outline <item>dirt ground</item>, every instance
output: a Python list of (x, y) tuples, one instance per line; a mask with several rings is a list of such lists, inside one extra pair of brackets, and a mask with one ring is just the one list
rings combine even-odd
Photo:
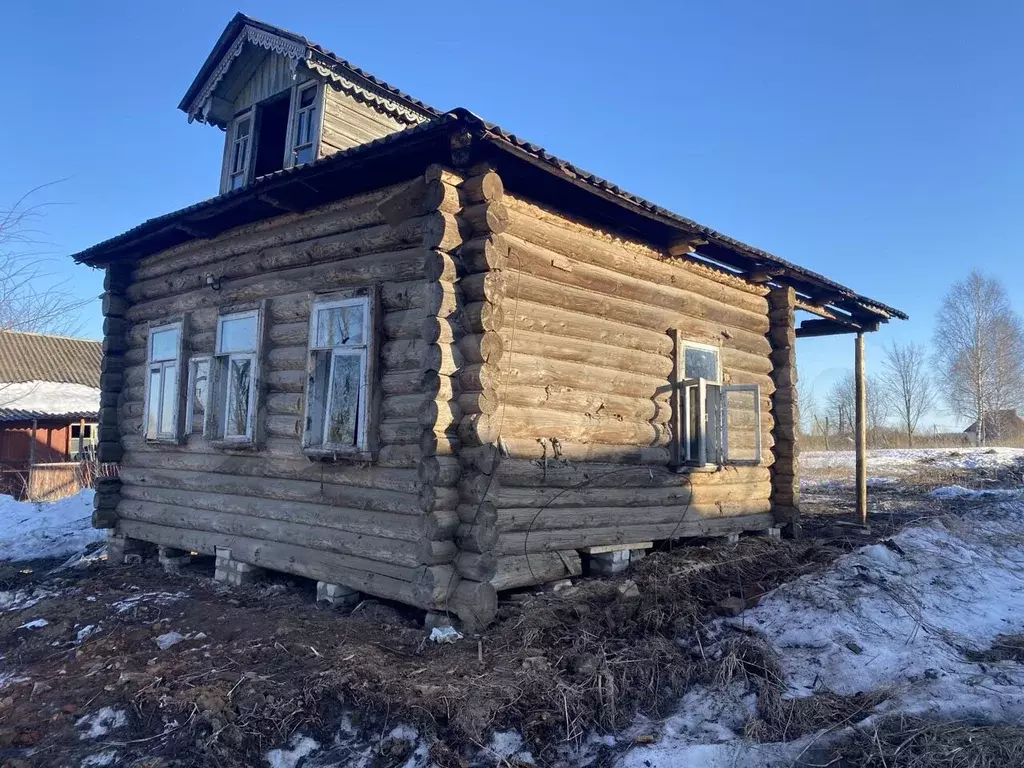
[[(939, 485), (1001, 482), (1005, 477), (980, 478), (977, 472), (946, 471), (872, 489), (875, 514), (869, 536), (855, 529), (850, 487), (830, 484), (804, 494), (805, 538), (791, 542), (749, 536), (737, 544), (695, 540), (660, 548), (619, 578), (585, 578), (563, 591), (530, 590), (503, 596), (497, 623), (481, 634), (446, 646), (428, 642), (419, 611), (370, 599), (346, 613), (316, 605), (314, 583), (275, 575), (259, 585), (230, 589), (213, 581), (213, 560), (199, 560), (177, 573), (165, 574), (154, 561), (133, 567), (99, 564), (55, 570), (56, 562), (0, 564), (0, 599), (19, 609), (0, 611), (0, 766), (35, 766), (265, 766), (267, 752), (303, 734), (331, 744), (343, 723), (373, 746), (373, 768), (403, 765), (414, 745), (387, 735), (395, 724), (412, 724), (430, 744), (430, 756), (439, 766), (516, 765), (488, 754), (491, 733), (512, 728), (525, 736), (533, 760), (518, 765), (557, 766), (562, 746), (583, 744), (589, 733), (621, 731), (641, 713), (656, 721), (670, 713), (687, 686), (722, 675), (722, 659), (710, 660), (699, 651), (704, 629), (717, 615), (750, 606), (779, 584), (823, 568), (840, 555), (929, 515), (948, 513), (937, 501), (921, 504), (924, 492)], [(771, 664), (751, 646), (736, 650), (732, 662), (763, 678)], [(872, 702), (832, 702), (842, 718)], [(595, 764), (608, 765), (616, 755), (609, 747)], [(777, 735), (778, 729), (764, 714), (764, 732)], [(342, 744), (337, 765), (347, 765)]]

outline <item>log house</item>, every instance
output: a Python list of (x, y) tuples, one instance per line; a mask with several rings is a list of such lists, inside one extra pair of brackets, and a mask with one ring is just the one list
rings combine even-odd
[(239, 14), (230, 22), (180, 105), (190, 118), (226, 132), (219, 196), (158, 218), (75, 255), (76, 261), (106, 270), (100, 448), (102, 460), (121, 462), (120, 482), (97, 494), (95, 523), (123, 542), (142, 541), (304, 576), (434, 611), (451, 611), (472, 627), (494, 618), (498, 592), (580, 573), (580, 552), (647, 546), (656, 541), (798, 526), (799, 487), (795, 341), (801, 336), (869, 332), (902, 313), (802, 268), (647, 202), (461, 109), (439, 113), (299, 36)]

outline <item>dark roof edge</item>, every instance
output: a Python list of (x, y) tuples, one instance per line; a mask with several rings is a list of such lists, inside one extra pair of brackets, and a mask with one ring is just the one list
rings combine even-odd
[[(712, 259), (726, 263), (733, 254), (742, 269), (751, 270), (751, 265), (768, 270), (779, 284), (793, 285), (799, 292), (831, 297), (821, 303), (834, 305), (863, 319), (865, 315), (884, 322), (891, 317), (909, 319), (906, 313), (860, 294), (813, 271), (798, 266), (633, 195), (607, 181), (570, 164), (480, 118), (461, 107), (438, 118), (306, 165), (277, 172), (251, 185), (147, 221), (122, 234), (73, 255), (76, 262), (98, 266), (130, 256), (148, 255), (197, 238), (208, 225), (213, 227), (204, 236), (212, 236), (227, 229), (282, 213), (271, 203), (259, 204), (276, 193), (317, 186), (318, 180), (327, 181), (344, 168), (416, 156), (424, 162), (449, 162), (447, 135), (455, 129), (468, 130), (499, 153), (519, 159), (561, 183), (566, 183), (660, 227), (659, 232), (704, 240), (717, 249)], [(337, 198), (321, 197), (318, 203)]]

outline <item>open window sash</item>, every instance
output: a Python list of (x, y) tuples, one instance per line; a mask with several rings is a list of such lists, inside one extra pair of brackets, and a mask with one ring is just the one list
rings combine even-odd
[[(759, 385), (728, 385), (721, 387), (722, 462), (733, 465), (759, 465), (762, 455), (761, 404)], [(730, 436), (730, 425), (734, 424), (734, 419), (741, 422), (744, 412), (751, 423), (739, 425), (747, 428), (741, 430), (734, 426)], [(740, 446), (740, 435), (752, 437), (750, 444)], [(744, 408), (743, 400), (748, 400), (749, 407)]]

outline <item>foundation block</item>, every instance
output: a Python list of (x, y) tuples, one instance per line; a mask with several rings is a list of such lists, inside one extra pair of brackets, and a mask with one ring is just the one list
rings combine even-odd
[(218, 547), (216, 551), (216, 559), (215, 580), (235, 586), (239, 586), (252, 583), (262, 577), (264, 569), (233, 559), (231, 555), (231, 550)]
[(342, 585), (320, 581), (317, 581), (317, 602), (325, 602), (335, 607), (344, 607), (353, 606), (359, 602), (361, 598), (359, 592), (351, 589)]

